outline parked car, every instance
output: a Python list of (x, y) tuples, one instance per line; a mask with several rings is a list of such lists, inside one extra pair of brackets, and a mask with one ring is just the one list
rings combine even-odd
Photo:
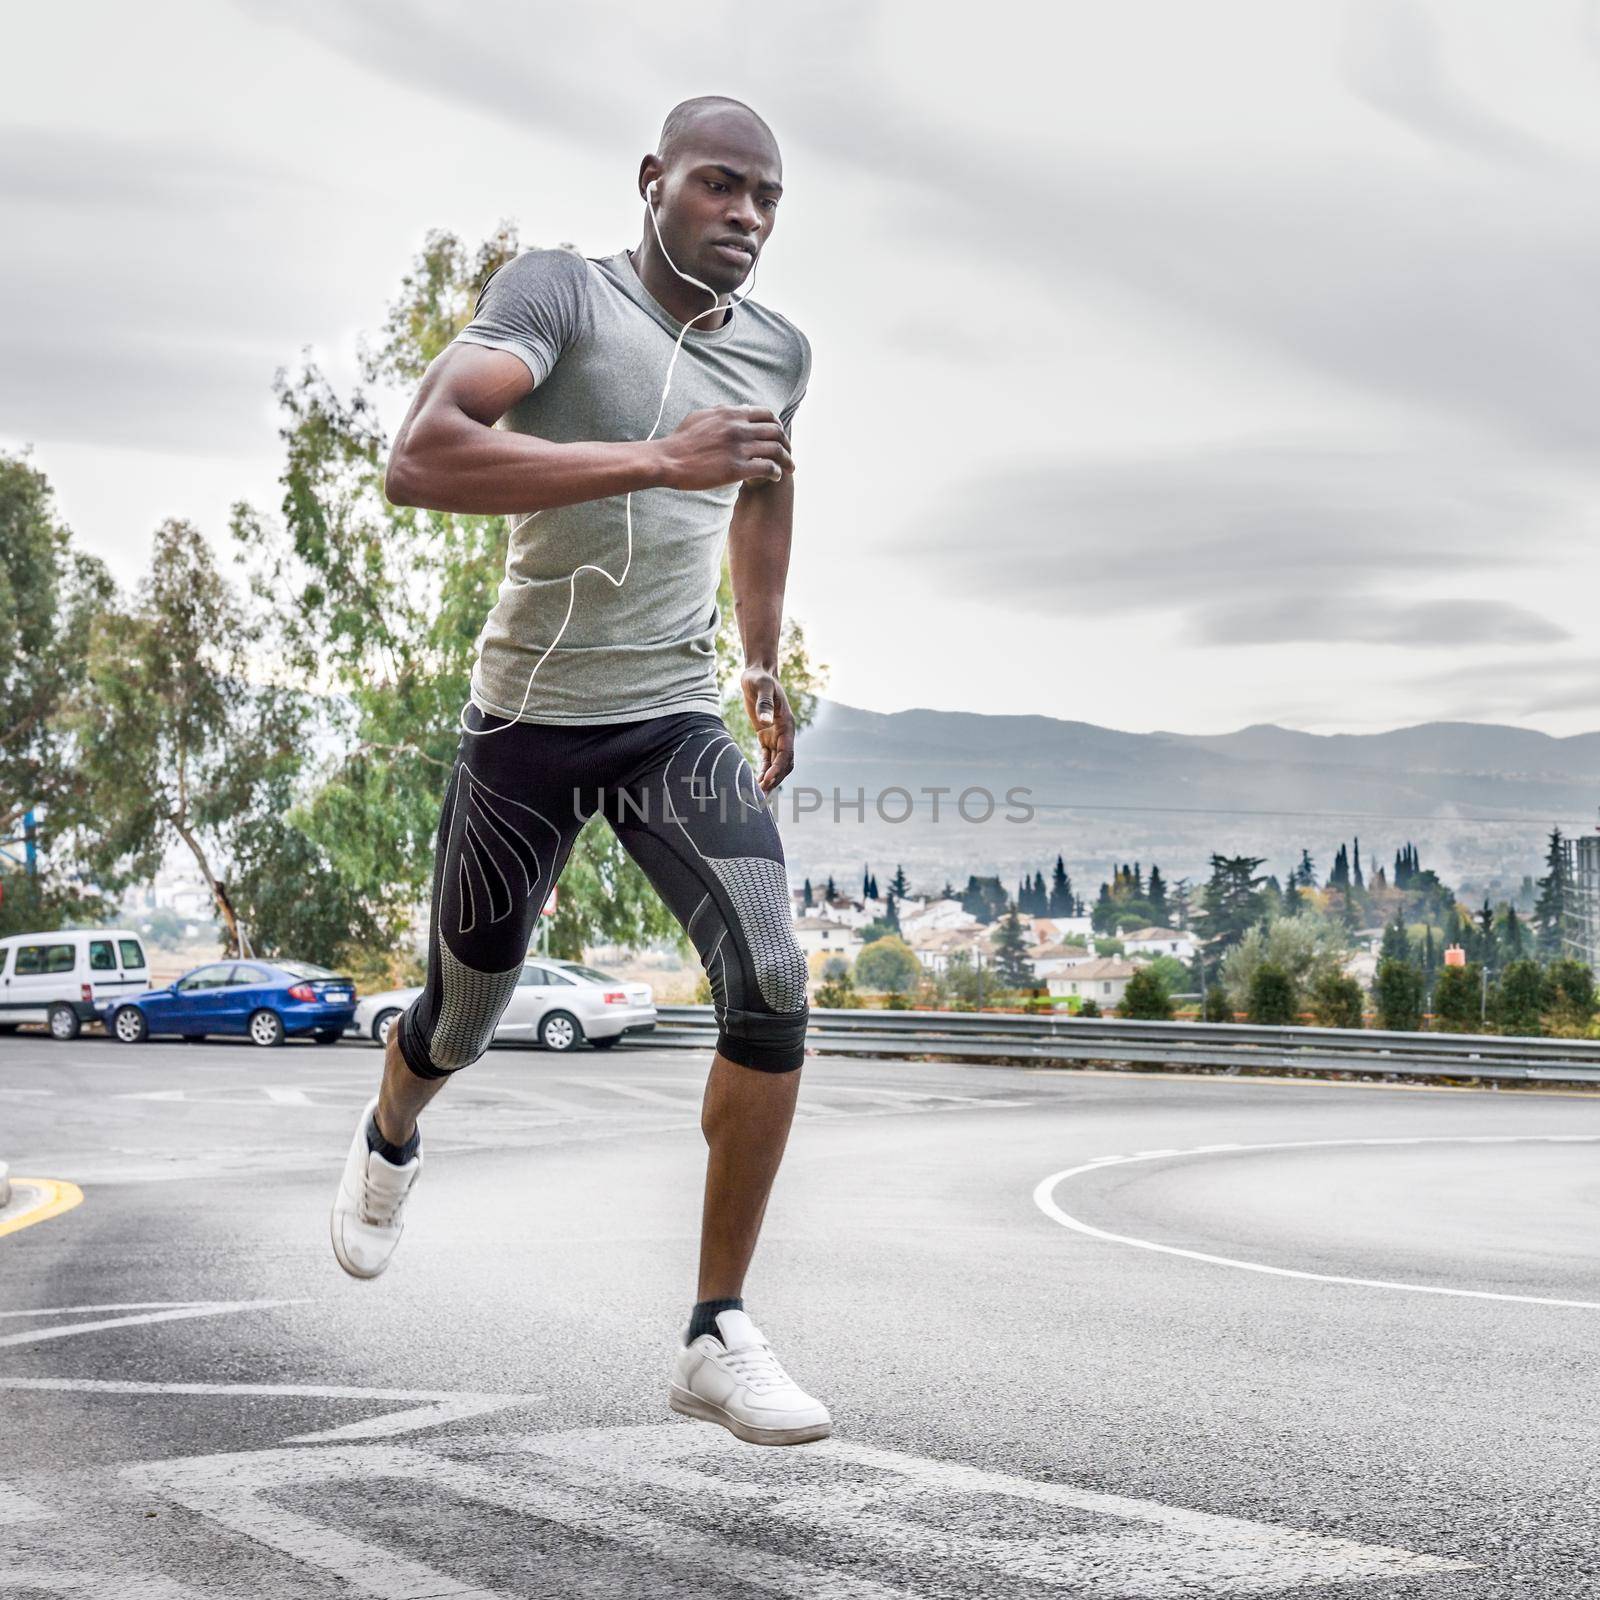
[(290, 1036), (309, 1034), (319, 1043), (332, 1044), (342, 1037), (355, 1011), (354, 982), (319, 966), (304, 962), (226, 961), (194, 968), (170, 986), (108, 1001), (100, 1010), (108, 1032), (124, 1043), (140, 1043), (160, 1033), (197, 1041), (209, 1035), (244, 1035), (260, 1046), (277, 1046)]
[(131, 930), (113, 928), (17, 934), (0, 939), (0, 1032), (11, 1033), (22, 1023), (47, 1023), (51, 1037), (65, 1041), (77, 1038), (84, 1023), (96, 1020), (101, 1003), (148, 987), (146, 955), (139, 935)]
[[(650, 985), (630, 984), (577, 962), (541, 959), (526, 962), (511, 1000), (494, 1034), (495, 1042), (532, 1041), (554, 1052), (570, 1050), (586, 1040), (597, 1049), (610, 1048), (625, 1034), (652, 1030), (657, 1019)], [(357, 1005), (351, 1030), (385, 1045), (394, 1021), (422, 991), (414, 986), (366, 996)]]

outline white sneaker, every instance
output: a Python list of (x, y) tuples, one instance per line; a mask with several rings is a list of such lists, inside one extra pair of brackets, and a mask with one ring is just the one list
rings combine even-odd
[(720, 1424), (745, 1441), (767, 1445), (795, 1444), (825, 1438), (831, 1433), (831, 1417), (823, 1404), (804, 1392), (786, 1372), (764, 1337), (743, 1310), (720, 1311), (715, 1318), (721, 1337), (706, 1333), (676, 1351), (672, 1365), (669, 1405), (675, 1412)]
[(401, 1214), (406, 1199), (421, 1169), (421, 1148), (409, 1162), (396, 1166), (368, 1147), (367, 1127), (377, 1105), (376, 1097), (363, 1111), (349, 1152), (330, 1219), (333, 1250), (342, 1268), (355, 1277), (374, 1278), (386, 1268), (403, 1232)]

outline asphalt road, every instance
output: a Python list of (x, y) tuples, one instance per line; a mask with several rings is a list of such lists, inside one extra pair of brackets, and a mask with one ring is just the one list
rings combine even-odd
[(1600, 1098), (812, 1059), (745, 1301), (791, 1371), (833, 1410), (831, 1440), (767, 1450), (666, 1410), (666, 1366), (692, 1301), (704, 1155), (697, 1119), (705, 1062), (693, 1053), (633, 1048), (559, 1056), (498, 1048), (454, 1083), (427, 1116), (426, 1165), (395, 1266), (370, 1284), (343, 1276), (327, 1243), (327, 1212), (346, 1144), (380, 1062), (375, 1047), (0, 1042), (0, 1154), (18, 1175), (77, 1183), (81, 1205), (0, 1237), (0, 1596), (178, 1600), (193, 1596), (976, 1597), (1591, 1597), (1599, 1590)]

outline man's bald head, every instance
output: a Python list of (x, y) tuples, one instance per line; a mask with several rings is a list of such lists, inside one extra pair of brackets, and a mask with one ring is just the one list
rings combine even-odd
[(771, 129), (760, 116), (744, 103), (730, 97), (712, 95), (692, 98), (679, 103), (668, 114), (662, 126), (657, 152), (664, 165), (671, 165), (678, 154), (695, 136), (718, 125), (741, 124), (754, 125), (770, 144), (773, 154), (777, 155), (777, 143)]
[(639, 192), (652, 208), (641, 246), (647, 265), (660, 253), (666, 271), (727, 294), (746, 279), (774, 226), (783, 186), (781, 157), (772, 130), (749, 106), (726, 96), (701, 96), (675, 105), (662, 126), (658, 151), (642, 158), (638, 178)]

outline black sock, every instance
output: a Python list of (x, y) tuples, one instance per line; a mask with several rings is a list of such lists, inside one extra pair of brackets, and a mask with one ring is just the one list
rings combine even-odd
[(688, 1330), (684, 1340), (685, 1345), (692, 1343), (696, 1338), (707, 1333), (720, 1338), (714, 1318), (718, 1312), (733, 1309), (744, 1310), (742, 1297), (711, 1299), (700, 1301), (694, 1306)]
[(391, 1143), (380, 1134), (376, 1122), (376, 1118), (373, 1114), (368, 1118), (366, 1134), (369, 1151), (375, 1152), (393, 1165), (405, 1165), (416, 1155), (420, 1147), (420, 1127), (414, 1127), (412, 1134), (405, 1144), (398, 1146)]

